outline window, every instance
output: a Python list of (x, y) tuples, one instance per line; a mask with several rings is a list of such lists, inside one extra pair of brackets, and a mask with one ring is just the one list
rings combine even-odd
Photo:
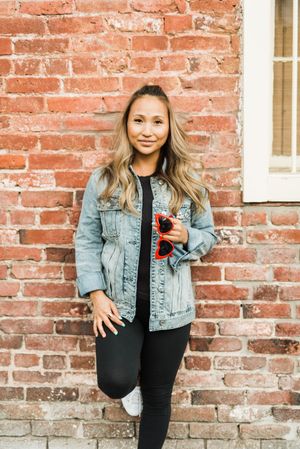
[(300, 77), (300, 25), (300, 13), (299, 0), (244, 0), (244, 28), (243, 32), (244, 44), (243, 66), (244, 74), (244, 118), (243, 122), (244, 130), (244, 175), (243, 198), (245, 202), (284, 201), (300, 201), (300, 125), (300, 97), (299, 93)]

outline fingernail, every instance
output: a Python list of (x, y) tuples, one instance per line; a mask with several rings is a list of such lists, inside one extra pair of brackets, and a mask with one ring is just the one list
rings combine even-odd
[(117, 335), (118, 335), (118, 331), (115, 331), (114, 334)]
[(123, 319), (122, 316), (119, 316), (119, 319), (122, 320)]
[(125, 327), (125, 323), (121, 323), (122, 327)]

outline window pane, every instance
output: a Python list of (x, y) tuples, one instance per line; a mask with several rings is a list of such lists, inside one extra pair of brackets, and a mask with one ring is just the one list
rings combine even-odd
[(273, 104), (273, 155), (280, 156), (278, 155), (287, 156), (291, 156), (291, 129), (292, 107), (292, 62), (274, 62), (274, 81)]
[(293, 0), (276, 0), (275, 5), (275, 56), (284, 57), (292, 57), (292, 48), (293, 26)]

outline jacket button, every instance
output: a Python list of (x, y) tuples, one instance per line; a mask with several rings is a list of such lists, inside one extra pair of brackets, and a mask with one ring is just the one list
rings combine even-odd
[(159, 323), (161, 325), (165, 324), (166, 321), (164, 320), (160, 320)]

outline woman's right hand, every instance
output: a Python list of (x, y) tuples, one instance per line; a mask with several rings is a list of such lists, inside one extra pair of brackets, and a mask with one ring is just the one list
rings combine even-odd
[(90, 293), (90, 297), (93, 303), (93, 329), (96, 337), (98, 334), (98, 328), (103, 338), (107, 336), (103, 328), (103, 321), (109, 329), (110, 329), (116, 336), (118, 332), (115, 328), (111, 322), (111, 320), (116, 323), (124, 327), (126, 325), (119, 319), (120, 315), (115, 304), (102, 290), (97, 290)]

